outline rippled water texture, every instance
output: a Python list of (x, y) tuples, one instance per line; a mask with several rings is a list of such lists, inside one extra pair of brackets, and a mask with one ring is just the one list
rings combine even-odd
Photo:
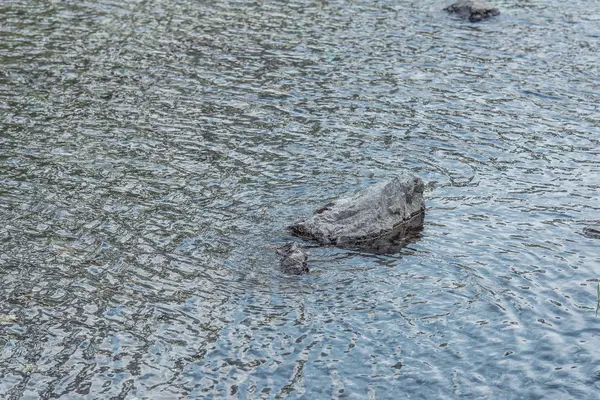
[[(600, 220), (600, 1), (495, 1), (502, 15), (477, 25), (443, 13), (443, 1), (165, 1), (2, 1), (0, 14), (0, 398), (122, 399), (267, 398), (535, 398), (596, 399), (600, 390), (600, 316), (595, 315), (600, 267), (600, 240), (583, 237), (582, 228)], [(310, 245), (311, 274), (299, 277), (280, 274), (274, 248), (291, 238), (284, 227), (340, 194), (385, 179), (407, 169), (427, 181), (427, 216), (421, 238), (397, 254), (379, 255)]]

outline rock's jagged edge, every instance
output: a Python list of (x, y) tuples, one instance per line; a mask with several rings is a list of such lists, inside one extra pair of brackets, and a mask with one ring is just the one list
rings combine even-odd
[(311, 232), (302, 221), (290, 226), (289, 229), (293, 235), (306, 239), (315, 241), (323, 245), (334, 245), (345, 248), (351, 247), (362, 248), (378, 248), (384, 243), (393, 243), (398, 240), (399, 244), (403, 238), (409, 239), (416, 233), (422, 230), (425, 214), (425, 207), (409, 218), (397, 224), (390, 230), (381, 230), (373, 235), (369, 235), (353, 237), (342, 237), (338, 238), (330, 237), (326, 237), (322, 234)]

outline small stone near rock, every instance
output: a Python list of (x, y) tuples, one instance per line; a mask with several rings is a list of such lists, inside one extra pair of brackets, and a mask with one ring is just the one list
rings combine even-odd
[(276, 249), (276, 251), (280, 258), (280, 265), (283, 272), (290, 274), (299, 275), (304, 274), (309, 272), (307, 261), (308, 257), (306, 253), (303, 252), (299, 245), (295, 242), (290, 242)]

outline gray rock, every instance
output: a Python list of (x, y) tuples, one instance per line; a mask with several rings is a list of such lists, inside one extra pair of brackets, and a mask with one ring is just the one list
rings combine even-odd
[(589, 238), (600, 239), (600, 223), (599, 225), (586, 227), (583, 230), (584, 237), (585, 236)]
[(276, 249), (276, 251), (280, 258), (280, 265), (284, 273), (299, 275), (309, 272), (307, 261), (307, 254), (303, 252), (298, 244), (294, 242), (290, 242)]
[(444, 9), (450, 13), (454, 13), (463, 18), (468, 18), (472, 22), (479, 22), (492, 16), (496, 16), (500, 14), (500, 11), (492, 5), (484, 0), (460, 0)]
[(389, 244), (395, 244), (423, 226), (425, 208), (423, 196), (424, 184), (420, 178), (404, 173), (387, 182), (383, 182), (373, 185), (355, 193), (354, 195), (336, 200), (317, 210), (314, 215), (306, 219), (295, 223), (289, 227), (292, 233), (300, 237), (316, 241), (324, 245), (333, 245), (345, 248), (357, 248), (370, 249), (382, 252), (393, 251)]

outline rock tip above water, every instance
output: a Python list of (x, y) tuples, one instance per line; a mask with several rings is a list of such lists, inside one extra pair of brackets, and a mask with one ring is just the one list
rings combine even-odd
[(309, 272), (307, 260), (308, 256), (307, 255), (296, 242), (289, 242), (277, 248), (276, 251), (280, 258), (280, 265), (283, 272), (288, 274), (301, 275)]
[(585, 237), (596, 239), (600, 239), (600, 224), (596, 225), (594, 225), (583, 228), (582, 232)]
[(491, 17), (499, 15), (500, 13), (499, 9), (495, 7), (491, 4), (484, 0), (458, 0), (458, 1), (446, 7), (444, 10), (450, 13), (454, 13), (464, 18), (468, 18), (470, 22), (478, 22)]
[(419, 177), (406, 173), (401, 173), (389, 181), (377, 183), (360, 190), (352, 195), (335, 200), (318, 209), (312, 216), (292, 224), (289, 228), (294, 235), (319, 242), (324, 245), (334, 245), (342, 247), (380, 248), (381, 240), (396, 239), (422, 227), (425, 208), (423, 194), (425, 185)]

